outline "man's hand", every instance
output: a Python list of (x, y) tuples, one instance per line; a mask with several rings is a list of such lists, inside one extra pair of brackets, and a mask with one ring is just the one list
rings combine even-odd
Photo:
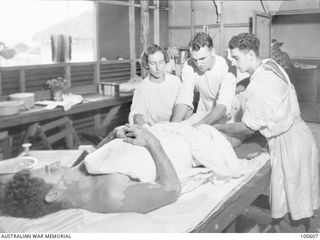
[(120, 126), (115, 128), (116, 133), (116, 137), (121, 139), (125, 139), (126, 138), (125, 131), (124, 132), (125, 125)]
[(124, 141), (134, 145), (145, 147), (147, 147), (154, 143), (158, 142), (158, 139), (154, 136), (145, 128), (139, 126), (127, 125), (123, 128), (125, 135)]
[(225, 105), (221, 104), (216, 104), (218, 105), (214, 105), (214, 106), (210, 112), (202, 119), (193, 125), (194, 126), (198, 126), (204, 124), (212, 125), (217, 122), (225, 116), (227, 108)]
[(226, 124), (214, 124), (213, 127), (214, 127), (218, 130), (221, 131), (225, 131), (226, 127), (227, 127)]

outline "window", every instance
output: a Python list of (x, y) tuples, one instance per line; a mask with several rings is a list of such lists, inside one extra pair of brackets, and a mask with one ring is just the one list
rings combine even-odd
[(10, 1), (0, 0), (0, 7), (1, 11), (0, 18), (0, 67), (45, 64), (53, 63), (52, 58), (51, 36), (61, 34), (71, 38), (71, 62), (79, 62), (94, 61), (95, 51), (95, 31), (94, 4), (92, 1), (56, 0), (57, 1), (30, 0)]

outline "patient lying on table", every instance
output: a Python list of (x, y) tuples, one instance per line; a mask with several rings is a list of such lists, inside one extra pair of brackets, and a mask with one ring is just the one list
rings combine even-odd
[[(6, 185), (1, 207), (4, 214), (16, 217), (37, 218), (63, 209), (74, 208), (80, 208), (95, 212), (105, 213), (120, 212), (134, 212), (145, 213), (161, 207), (176, 201), (179, 196), (181, 189), (179, 178), (183, 175), (183, 170), (198, 164), (206, 166), (218, 175), (230, 177), (238, 177), (244, 169), (235, 155), (231, 146), (220, 133), (211, 126), (203, 125), (196, 128), (180, 123), (170, 123), (157, 125), (148, 129), (128, 125), (113, 132), (101, 145), (108, 142), (93, 153), (88, 155), (84, 162), (73, 168), (65, 168), (58, 164), (39, 169), (23, 170), (17, 173)], [(127, 162), (133, 162), (137, 169), (143, 170), (129, 173), (125, 170), (109, 169), (115, 166), (115, 162), (120, 162), (127, 157)], [(151, 156), (149, 163), (153, 166), (155, 171), (139, 161), (139, 154)], [(113, 155), (117, 157), (117, 161), (108, 161)], [(117, 136), (123, 138), (111, 140)], [(133, 154), (138, 152), (138, 157)]]

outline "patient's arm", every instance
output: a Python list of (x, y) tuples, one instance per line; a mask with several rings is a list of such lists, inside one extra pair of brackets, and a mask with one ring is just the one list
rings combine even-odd
[(181, 186), (175, 170), (171, 162), (162, 147), (158, 139), (153, 136), (149, 131), (143, 128), (133, 127), (126, 127), (127, 137), (125, 141), (132, 144), (145, 147), (151, 154), (155, 163), (157, 174), (155, 183), (144, 183), (138, 182), (130, 185), (125, 189), (124, 194), (119, 211), (132, 211), (145, 213), (176, 201), (180, 194)]

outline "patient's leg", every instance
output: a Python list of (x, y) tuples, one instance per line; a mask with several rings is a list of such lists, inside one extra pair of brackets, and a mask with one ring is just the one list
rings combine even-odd
[(151, 130), (153, 131), (168, 132), (181, 136), (189, 145), (192, 155), (196, 163), (200, 163), (206, 167), (211, 169), (217, 174), (221, 176), (237, 176), (241, 175), (241, 163), (237, 157), (231, 145), (221, 133), (213, 127), (209, 125), (201, 125), (197, 127), (193, 127), (185, 123), (168, 123), (166, 124), (160, 124), (153, 126)]

